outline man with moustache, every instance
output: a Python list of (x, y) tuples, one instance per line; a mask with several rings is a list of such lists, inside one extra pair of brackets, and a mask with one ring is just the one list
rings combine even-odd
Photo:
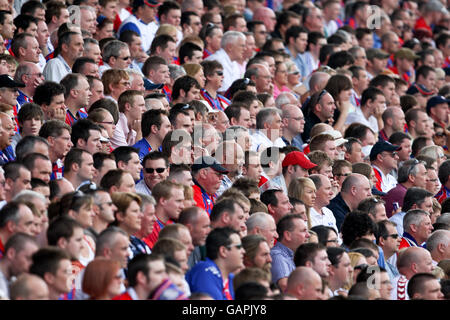
[(269, 245), (267, 241), (263, 236), (255, 234), (251, 234), (253, 235), (248, 235), (242, 238), (242, 244), (245, 251), (244, 258), (244, 264), (246, 268), (254, 267), (259, 268), (269, 273), (270, 273), (272, 264), (272, 259), (270, 255), (270, 249)]

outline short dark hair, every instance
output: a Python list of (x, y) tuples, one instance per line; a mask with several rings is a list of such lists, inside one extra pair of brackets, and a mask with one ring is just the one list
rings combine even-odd
[(78, 148), (72, 148), (67, 154), (64, 159), (64, 165), (65, 171), (69, 171), (71, 170), (71, 166), (75, 163), (79, 165), (80, 167), (82, 164), (82, 154), (85, 153), (90, 153), (86, 151)]
[(99, 126), (91, 121), (86, 119), (80, 119), (73, 124), (72, 128), (71, 141), (76, 148), (78, 140), (81, 139), (87, 142), (90, 136), (90, 130), (96, 130), (100, 132), (101, 132), (101, 130)]
[(438, 176), (440, 181), (442, 185), (445, 185), (447, 183), (450, 173), (450, 160), (445, 160), (440, 166), (438, 170)]
[(161, 128), (162, 122), (162, 116), (168, 116), (168, 115), (167, 111), (158, 109), (151, 109), (153, 110), (148, 110), (142, 114), (141, 129), (143, 138), (144, 137), (148, 137), (151, 132), (151, 128), (154, 124), (159, 130)]
[(227, 213), (234, 214), (235, 212), (235, 206), (238, 205), (238, 202), (232, 199), (226, 198), (214, 204), (214, 206), (211, 212), (210, 217), (211, 222), (214, 222), (220, 219), (220, 218), (224, 212), (229, 212)]
[(91, 58), (87, 57), (80, 57), (76, 59), (72, 67), (72, 72), (82, 74), (85, 65), (89, 63), (94, 64), (96, 64), (95, 60)]
[(276, 189), (270, 189), (263, 192), (260, 197), (260, 201), (264, 203), (267, 207), (269, 204), (273, 206), (278, 206), (278, 200), (276, 196), (277, 191), (278, 192), (282, 192), (282, 190)]
[(288, 30), (287, 28), (285, 35), (286, 43), (289, 44), (290, 38), (294, 38), (294, 40), (299, 37), (300, 33), (304, 33), (308, 34), (308, 30), (306, 28), (299, 26), (291, 26)]
[(142, 272), (146, 277), (149, 272), (149, 266), (151, 262), (160, 260), (164, 262), (164, 257), (161, 255), (151, 253), (150, 255), (146, 254), (139, 254), (133, 257), (128, 264), (127, 269), (127, 278), (129, 286), (132, 287), (136, 286), (137, 282), (136, 278), (138, 273), (138, 272)]
[(112, 186), (116, 186), (117, 187), (120, 185), (123, 175), (127, 173), (126, 171), (119, 169), (114, 169), (116, 170), (111, 170), (106, 173), (101, 180), (100, 183), (101, 188), (102, 188), (109, 191), (109, 190)]
[(411, 209), (414, 204), (418, 205), (422, 204), (425, 200), (426, 198), (431, 197), (434, 195), (430, 192), (424, 189), (417, 187), (412, 187), (407, 190), (407, 191), (404, 197), (403, 205), (402, 207), (402, 211), (407, 212)]
[(179, 78), (174, 82), (172, 90), (172, 98), (174, 99), (178, 99), (180, 95), (180, 91), (183, 90), (186, 94), (190, 91), (192, 87), (199, 89), (201, 88), (200, 85), (195, 78), (194, 78), (190, 76), (186, 75)]
[(397, 131), (399, 132), (394, 132), (389, 138), (389, 142), (394, 145), (400, 145), (403, 141), (405, 139), (412, 140), (411, 136), (403, 132)]
[(346, 215), (343, 223), (341, 227), (341, 231), (343, 236), (343, 241), (344, 245), (348, 246), (356, 239), (371, 233), (375, 234), (376, 230), (376, 225), (367, 213), (360, 211), (352, 211)]
[(72, 218), (67, 216), (60, 216), (55, 218), (51, 221), (47, 230), (47, 234), (48, 244), (52, 246), (57, 246), (59, 239), (62, 238), (69, 240), (73, 236), (75, 228), (79, 228), (83, 229), (83, 226), (79, 222)]
[(328, 258), (333, 266), (335, 267), (339, 264), (342, 257), (345, 252), (346, 252), (344, 248), (338, 247), (327, 247), (327, 252)]
[(187, 62), (184, 61), (185, 57), (187, 57), (191, 60), (194, 54), (194, 51), (198, 51), (202, 52), (202, 48), (195, 44), (190, 42), (185, 42), (179, 49), (179, 59), (180, 65), (181, 65)]
[(58, 269), (59, 265), (62, 260), (71, 260), (69, 254), (64, 250), (59, 248), (53, 247), (46, 247), (38, 250), (32, 257), (32, 264), (30, 267), (29, 273), (37, 275), (43, 278), (47, 272), (55, 275)]
[(328, 66), (334, 69), (335, 69), (349, 65), (353, 64), (355, 61), (354, 57), (348, 52), (346, 51), (339, 51), (330, 55), (328, 62)]
[(375, 87), (369, 87), (362, 92), (361, 101), (361, 106), (365, 106), (366, 105), (368, 101), (375, 101), (378, 95), (384, 96), (383, 92), (379, 89)]
[(43, 138), (39, 136), (25, 136), (17, 143), (16, 148), (16, 159), (17, 161), (21, 161), (30, 153), (34, 151), (34, 148), (37, 143), (43, 143), (47, 145), (48, 147), (48, 141)]
[(114, 155), (116, 163), (117, 164), (121, 161), (125, 163), (126, 164), (130, 161), (132, 157), (132, 153), (137, 153), (135, 154), (139, 155), (139, 150), (133, 147), (129, 146), (120, 146), (113, 150), (112, 154)]
[(277, 232), (279, 236), (278, 241), (280, 241), (281, 242), (284, 238), (284, 232), (287, 231), (292, 231), (292, 230), (294, 226), (293, 222), (295, 219), (299, 219), (303, 220), (301, 216), (298, 214), (289, 214), (284, 216), (278, 221), (277, 226)]
[(231, 227), (225, 227), (223, 228), (216, 228), (211, 231), (207, 236), (205, 245), (206, 247), (206, 255), (209, 259), (213, 260), (217, 259), (220, 247), (224, 246), (226, 247), (231, 245), (230, 235), (239, 233)]
[(47, 104), (45, 105), (50, 105), (54, 96), (60, 95), (65, 93), (65, 87), (60, 84), (55, 82), (49, 81), (45, 81), (37, 87), (33, 96), (33, 102), (39, 105)]
[(387, 86), (389, 82), (392, 82), (395, 86), (395, 82), (394, 79), (390, 76), (382, 74), (376, 76), (370, 81), (369, 86), (370, 87), (381, 87), (383, 88)]
[(407, 288), (407, 292), (410, 299), (413, 299), (414, 295), (414, 294), (422, 292), (424, 289), (424, 284), (428, 281), (434, 280), (438, 279), (432, 274), (428, 273), (418, 273), (414, 275), (413, 275), (411, 279), (409, 280)]
[(296, 267), (303, 266), (305, 266), (307, 261), (313, 262), (318, 252), (322, 250), (326, 250), (326, 248), (323, 244), (319, 243), (304, 243), (297, 248), (294, 255), (294, 262)]
[(318, 225), (311, 228), (311, 230), (315, 232), (317, 234), (318, 238), (318, 242), (325, 246), (326, 248), (328, 241), (329, 233), (332, 232), (334, 232), (337, 236), (337, 233), (335, 229), (331, 227), (322, 225)]
[(155, 37), (152, 42), (150, 48), (150, 54), (153, 55), (156, 53), (156, 49), (160, 46), (163, 50), (167, 48), (169, 42), (174, 42), (175, 44), (175, 40), (170, 36), (165, 34), (161, 34), (161, 35)]
[(43, 122), (44, 116), (44, 114), (41, 108), (38, 104), (34, 103), (26, 103), (21, 106), (21, 107), (17, 115), (17, 117), (19, 124), (23, 124), (24, 121), (30, 120), (38, 118), (39, 119)]

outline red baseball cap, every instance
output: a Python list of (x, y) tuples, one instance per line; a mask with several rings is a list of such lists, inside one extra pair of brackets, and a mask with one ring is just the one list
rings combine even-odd
[(310, 169), (316, 167), (317, 165), (311, 162), (307, 156), (302, 152), (298, 151), (294, 151), (287, 154), (282, 163), (282, 167), (286, 167), (290, 165), (298, 165), (302, 167), (304, 169)]

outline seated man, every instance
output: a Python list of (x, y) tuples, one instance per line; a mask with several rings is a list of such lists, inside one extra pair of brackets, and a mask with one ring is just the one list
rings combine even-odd
[(234, 300), (234, 292), (233, 283), (234, 273), (244, 267), (243, 260), (243, 250), (240, 238), (237, 232), (230, 227), (213, 229), (209, 234), (206, 240), (206, 260), (200, 262), (187, 273), (186, 278), (189, 284), (192, 293), (203, 292), (208, 294), (215, 300)]

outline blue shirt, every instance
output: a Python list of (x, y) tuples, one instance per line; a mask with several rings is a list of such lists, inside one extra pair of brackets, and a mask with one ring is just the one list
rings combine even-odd
[(280, 279), (289, 277), (292, 271), (296, 268), (293, 260), (294, 256), (294, 252), (289, 248), (284, 245), (280, 242), (277, 242), (275, 246), (271, 249), (272, 267), (271, 271), (272, 273), (272, 282), (277, 283)]
[[(223, 282), (221, 271), (213, 260), (206, 258), (206, 260), (198, 262), (191, 270), (187, 273), (185, 278), (189, 285), (192, 293), (203, 292), (208, 294), (215, 300), (227, 300), (226, 296), (224, 292), (224, 280)], [(234, 275), (230, 272), (228, 278), (229, 292), (234, 300), (234, 294), (233, 281)]]
[(286, 46), (285, 50), (291, 57), (291, 58), (296, 65), (300, 72), (301, 78), (302, 79), (307, 77), (308, 75), (307, 64), (305, 60), (304, 54), (302, 54), (298, 53), (295, 57), (293, 55), (287, 47)]

